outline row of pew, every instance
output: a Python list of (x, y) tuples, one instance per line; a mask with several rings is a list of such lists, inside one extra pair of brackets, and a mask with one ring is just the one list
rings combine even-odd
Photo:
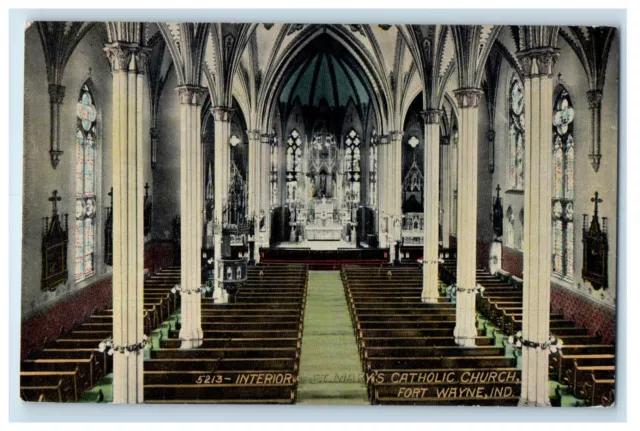
[(202, 297), (202, 319), (203, 341), (200, 347), (192, 349), (180, 349), (179, 326), (170, 329), (168, 338), (160, 340), (160, 348), (151, 351), (150, 359), (144, 362), (144, 398), (146, 403), (251, 404), (258, 403), (291, 404), (296, 402), (299, 364), (304, 312), (308, 280), (308, 268), (302, 265), (257, 265), (248, 268), (248, 277), (245, 285), (238, 290), (233, 301), (227, 304), (214, 304), (211, 298)]
[(520, 389), (521, 372), (517, 369), (515, 357), (505, 357), (505, 348), (493, 345), (494, 340), (478, 332), (477, 347), (471, 348), (457, 346), (453, 335), (455, 324), (455, 305), (448, 298), (441, 298), (437, 304), (421, 303), (422, 274), (418, 267), (373, 267), (343, 266), (341, 274), (370, 399), (373, 404), (418, 405), (517, 405)]
[[(583, 400), (587, 406), (611, 405), (614, 401), (615, 389), (615, 345), (603, 342), (600, 334), (590, 334), (587, 328), (577, 326), (574, 320), (560, 313), (550, 312), (550, 334), (562, 340), (564, 345), (558, 353), (551, 355), (549, 377), (566, 386), (572, 395)], [(476, 275), (477, 282), (485, 288), (482, 296), (478, 296), (477, 309), (491, 320), (501, 332), (508, 336), (513, 335), (522, 330), (523, 310), (523, 290), (521, 281), (507, 273), (501, 272), (495, 275), (490, 274), (486, 269), (478, 269)], [(440, 265), (441, 277), (449, 280), (455, 279), (456, 259), (448, 258)]]
[[(84, 391), (95, 385), (101, 378), (112, 371), (112, 357), (105, 352), (98, 352), (99, 343), (113, 336), (113, 310), (109, 308), (102, 310), (96, 310), (82, 323), (62, 334), (55, 340), (46, 344), (43, 349), (31, 354), (21, 363), (20, 380), (20, 398), (25, 401), (77, 402)], [(144, 282), (144, 331), (148, 334), (157, 327), (172, 313), (179, 309), (179, 295), (172, 294), (171, 289), (180, 282), (180, 268), (170, 267), (146, 278)]]

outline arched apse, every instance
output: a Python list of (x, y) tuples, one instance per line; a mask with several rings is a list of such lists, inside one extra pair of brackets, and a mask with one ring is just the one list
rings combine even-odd
[[(281, 62), (270, 69), (265, 78), (258, 102), (258, 114), (262, 121), (263, 130), (273, 127), (267, 122), (272, 116), (272, 112), (280, 102), (281, 95), (297, 71), (306, 65), (311, 64), (312, 58), (321, 51), (328, 54), (327, 60), (320, 58), (318, 63), (312, 63), (324, 69), (326, 63), (331, 62), (330, 69), (340, 71), (346, 69), (346, 81), (351, 85), (357, 86), (362, 85), (368, 94), (376, 97), (370, 97), (370, 104), (375, 113), (378, 129), (386, 129), (388, 114), (388, 97), (389, 89), (385, 79), (378, 71), (375, 66), (375, 61), (358, 42), (352, 35), (337, 26), (308, 26), (296, 36), (296, 40), (287, 47), (285, 53), (280, 56)], [(329, 97), (326, 101), (330, 102), (335, 97)], [(286, 119), (286, 113), (281, 113)]]

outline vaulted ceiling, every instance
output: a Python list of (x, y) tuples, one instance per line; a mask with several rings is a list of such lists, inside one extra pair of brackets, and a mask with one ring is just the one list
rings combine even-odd
[[(212, 106), (230, 107), (236, 100), (250, 129), (268, 130), (277, 103), (300, 97), (303, 104), (314, 104), (324, 97), (330, 105), (343, 105), (351, 98), (357, 104), (371, 102), (379, 130), (400, 130), (409, 105), (419, 94), (423, 94), (423, 108), (441, 109), (447, 88), (493, 88), (499, 64), (504, 60), (521, 75), (523, 69), (515, 53), (543, 46), (557, 46), (558, 35), (562, 36), (578, 55), (593, 89), (601, 91), (609, 48), (615, 35), (615, 29), (608, 28), (535, 26), (510, 27), (504, 26), (314, 24), (116, 23), (106, 23), (107, 42), (122, 41), (145, 44), (151, 47), (149, 74), (152, 105), (156, 105), (168, 73), (172, 70), (177, 74), (179, 85), (195, 85), (208, 87)], [(71, 50), (90, 27), (88, 23), (60, 23), (38, 25), (47, 56), (47, 66), (51, 83), (59, 82)], [(315, 89), (305, 93), (304, 88)]]
[(313, 40), (299, 56), (296, 67), (294, 67), (283, 87), (279, 99), (281, 103), (292, 104), (298, 99), (302, 105), (313, 106), (318, 106), (323, 98), (330, 107), (346, 106), (350, 100), (359, 105), (365, 105), (369, 104), (371, 91), (367, 81), (363, 78), (364, 73), (350, 55), (333, 39), (327, 36), (322, 36)]

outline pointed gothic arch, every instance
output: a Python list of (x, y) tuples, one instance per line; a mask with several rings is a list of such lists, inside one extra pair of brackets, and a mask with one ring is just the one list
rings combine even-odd
[(387, 109), (389, 105), (388, 91), (386, 87), (386, 80), (376, 69), (374, 60), (353, 34), (336, 26), (309, 25), (296, 35), (293, 42), (285, 48), (285, 52), (280, 57), (280, 63), (273, 65), (266, 77), (258, 99), (258, 117), (262, 119), (262, 129), (269, 129), (268, 121), (271, 117), (271, 113), (275, 108), (276, 102), (292, 72), (306, 57), (299, 55), (304, 52), (305, 48), (317, 38), (324, 35), (340, 45), (347, 53), (359, 70), (354, 69), (364, 84), (368, 86), (378, 126), (381, 130), (386, 130)]

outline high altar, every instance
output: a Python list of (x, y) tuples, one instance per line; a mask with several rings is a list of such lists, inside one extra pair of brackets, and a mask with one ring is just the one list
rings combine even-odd
[(309, 216), (305, 229), (307, 240), (340, 240), (343, 229), (343, 225), (334, 221), (334, 199), (327, 200), (326, 196), (320, 199), (316, 199), (312, 201), (309, 210)]
[(343, 159), (333, 134), (323, 132), (314, 134), (313, 141), (304, 145), (300, 160), (303, 170), (302, 175), (298, 176), (295, 186), (295, 193), (296, 199), (288, 199), (292, 217), (291, 224), (291, 242), (296, 240), (323, 241), (355, 241), (355, 212), (352, 208), (353, 193), (350, 189), (350, 183), (346, 182), (343, 168), (339, 163)]

